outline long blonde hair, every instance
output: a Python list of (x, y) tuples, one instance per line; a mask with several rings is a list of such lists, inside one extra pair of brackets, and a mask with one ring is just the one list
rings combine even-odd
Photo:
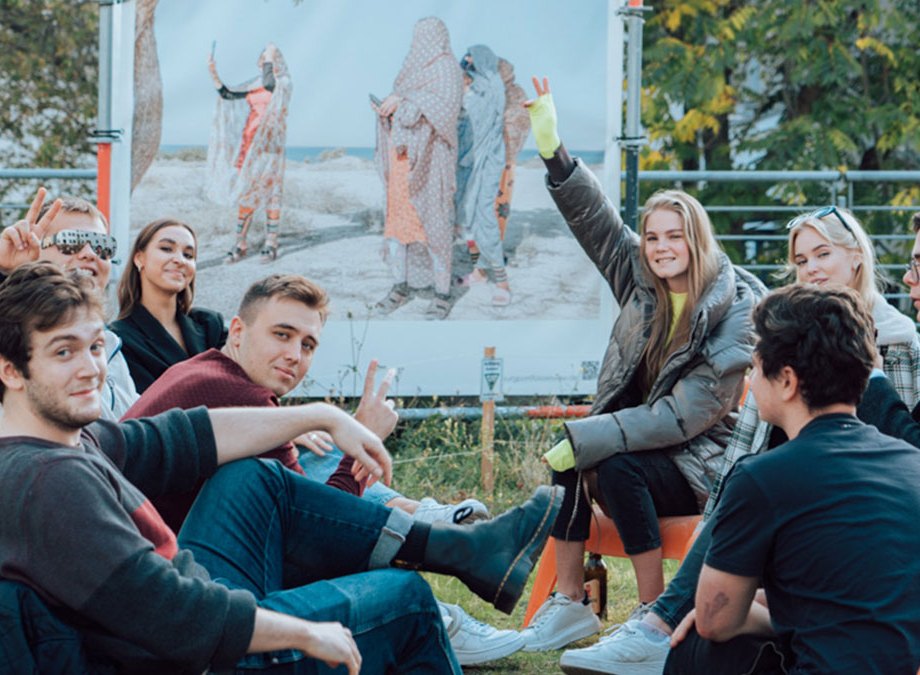
[[(649, 339), (644, 351), (645, 371), (644, 390), (649, 392), (669, 354), (688, 341), (691, 317), (698, 302), (718, 274), (720, 250), (708, 214), (696, 198), (680, 190), (666, 190), (655, 192), (645, 203), (640, 224), (640, 262), (646, 276), (653, 281), (657, 302), (651, 322)], [(688, 293), (686, 303), (672, 338), (668, 339), (672, 317), (672, 309), (666, 282), (654, 274), (647, 260), (644, 241), (648, 219), (653, 212), (662, 210), (672, 211), (680, 217), (689, 252), (688, 281)]]
[[(787, 264), (783, 276), (790, 281), (797, 280), (794, 249), (797, 236), (806, 227), (810, 227), (820, 236), (835, 246), (857, 253), (860, 263), (855, 272), (851, 287), (860, 295), (867, 307), (871, 311), (879, 291), (879, 280), (876, 276), (874, 247), (862, 226), (852, 213), (842, 207), (819, 218), (810, 213), (799, 216), (790, 222), (788, 237)], [(845, 219), (846, 226), (839, 219)]]

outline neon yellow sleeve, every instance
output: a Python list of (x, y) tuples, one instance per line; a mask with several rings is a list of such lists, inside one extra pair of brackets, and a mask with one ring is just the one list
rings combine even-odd
[(550, 159), (561, 144), (557, 131), (557, 119), (552, 94), (545, 94), (538, 97), (534, 103), (527, 108), (530, 115), (532, 129), (539, 154), (545, 159)]
[(544, 455), (544, 457), (551, 468), (557, 472), (561, 472), (575, 468), (575, 459), (573, 449), (570, 440), (566, 439), (559, 442)]

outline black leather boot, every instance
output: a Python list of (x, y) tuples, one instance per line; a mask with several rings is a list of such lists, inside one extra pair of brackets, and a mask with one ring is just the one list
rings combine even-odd
[(523, 592), (528, 576), (541, 552), (562, 504), (564, 489), (559, 486), (540, 486), (525, 504), (514, 508), (491, 520), (463, 526), (440, 523), (432, 523), (421, 569), (451, 575), (461, 580), (468, 588), (506, 614), (511, 613)]

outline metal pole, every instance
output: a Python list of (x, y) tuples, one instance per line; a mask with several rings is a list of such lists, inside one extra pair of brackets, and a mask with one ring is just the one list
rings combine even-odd
[(641, 85), (643, 12), (651, 10), (642, 6), (642, 0), (629, 0), (627, 7), (621, 10), (628, 30), (627, 55), (627, 100), (625, 134), (622, 140), (625, 148), (626, 166), (625, 224), (634, 230), (638, 228), (639, 178), (638, 174), (639, 164), (639, 150), (644, 140), (641, 134)]
[(624, 70), (623, 66), (624, 32), (623, 22), (619, 19), (618, 15), (626, 0), (608, 0), (607, 23), (606, 76), (606, 135), (604, 147), (603, 187), (618, 213), (621, 206), (621, 177), (622, 149), (619, 144), (623, 131), (623, 90)]
[(112, 129), (112, 76), (113, 4), (111, 0), (99, 0), (99, 67), (96, 129), (94, 133), (98, 140), (97, 147), (97, 208), (110, 220), (111, 151), (112, 137), (106, 132)]

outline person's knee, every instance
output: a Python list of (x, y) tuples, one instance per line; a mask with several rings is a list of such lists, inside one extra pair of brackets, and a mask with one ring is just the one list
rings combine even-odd
[(247, 458), (238, 460), (222, 465), (206, 484), (226, 490), (240, 490), (257, 487), (261, 489), (263, 487), (275, 490), (279, 488), (284, 479), (283, 471), (286, 471), (280, 462), (273, 460), (264, 460), (256, 458)]
[(642, 475), (638, 465), (634, 458), (627, 454), (617, 454), (603, 460), (597, 467), (598, 479), (601, 485), (620, 485), (625, 481), (633, 482), (637, 480), (641, 479)]

